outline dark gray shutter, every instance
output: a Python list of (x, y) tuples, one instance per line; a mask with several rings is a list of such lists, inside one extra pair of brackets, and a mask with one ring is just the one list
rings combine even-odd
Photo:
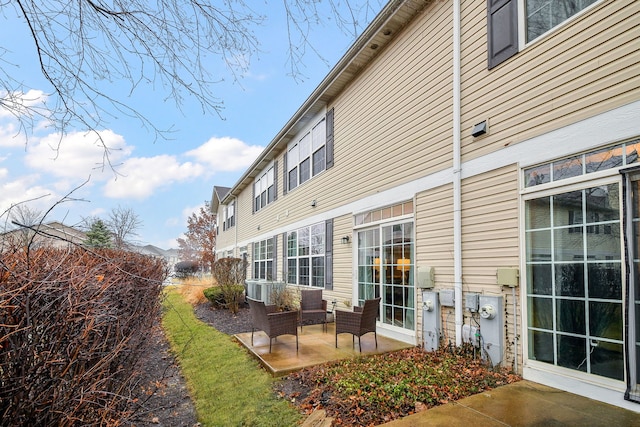
[(277, 280), (277, 269), (278, 271), (277, 264), (278, 253), (277, 250), (277, 236), (273, 236), (273, 253), (272, 272), (272, 276), (273, 280)]
[(491, 69), (514, 55), (518, 52), (518, 25), (517, 0), (487, 0), (487, 5), (488, 15), (487, 22), (488, 52), (488, 68)]
[(326, 143), (325, 147), (326, 157), (326, 169), (333, 167), (334, 163), (334, 110), (333, 108), (326, 113)]
[(278, 184), (278, 161), (276, 160), (275, 159), (273, 168), (274, 186), (274, 194), (273, 201), (277, 200), (278, 191), (278, 187), (277, 182)]
[(333, 219), (328, 219), (330, 220), (326, 220), (325, 227), (325, 290), (333, 290)]
[(288, 148), (287, 148), (283, 157), (283, 195), (287, 195), (288, 185), (288, 173), (287, 166)]
[(283, 281), (286, 283), (288, 280), (288, 276), (287, 255), (288, 248), (287, 243), (287, 234), (286, 232), (282, 234), (283, 257), (283, 262), (282, 266), (283, 270)]

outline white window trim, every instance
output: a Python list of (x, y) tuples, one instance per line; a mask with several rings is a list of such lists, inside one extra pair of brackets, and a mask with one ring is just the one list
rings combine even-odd
[(605, 0), (600, 0), (593, 4), (588, 6), (559, 24), (532, 40), (526, 43), (526, 0), (518, 0), (518, 30), (519, 50), (520, 52), (525, 48), (545, 38), (550, 34), (570, 24), (584, 14), (589, 12), (592, 9), (600, 5)]
[[(284, 184), (288, 192), (295, 190), (303, 184), (326, 171), (326, 151), (325, 154), (325, 168), (314, 176), (313, 171), (313, 155), (317, 150), (326, 145), (326, 109), (324, 109), (316, 115), (302, 131), (297, 134), (288, 145), (285, 155), (287, 158), (287, 178)], [(301, 184), (300, 179), (300, 166), (301, 162), (300, 153), (300, 144), (306, 136), (309, 138), (308, 145), (310, 152), (308, 157), (310, 161), (309, 170), (309, 178)], [(313, 131), (322, 121), (325, 121), (325, 128), (324, 139), (319, 146), (314, 146)], [(289, 188), (289, 173), (293, 168), (297, 168), (297, 185), (293, 188)], [(289, 152), (295, 148), (296, 162), (291, 162), (289, 158)]]
[[(287, 265), (285, 271), (287, 282), (289, 275), (289, 259), (296, 259), (296, 277), (299, 277), (299, 273), (300, 265), (299, 260), (304, 258), (309, 260), (309, 285), (301, 284), (296, 282), (291, 284), (306, 289), (306, 288), (315, 289), (324, 289), (326, 282), (326, 265), (325, 258), (327, 241), (326, 243), (326, 222), (317, 222), (312, 224), (311, 224), (288, 231), (286, 235), (286, 246), (284, 249), (287, 256), (286, 257)], [(308, 229), (309, 233), (309, 254), (302, 256), (298, 254), (295, 256), (290, 256), (288, 250), (289, 234), (295, 232), (296, 234), (296, 245), (297, 243), (296, 253), (298, 252), (300, 231), (302, 229)], [(323, 228), (323, 250), (321, 253), (313, 255), (311, 247), (311, 235), (313, 227), (320, 224)], [(313, 286), (313, 257), (322, 257), (324, 266), (323, 275), (324, 280), (322, 286)]]
[[(269, 182), (271, 182), (271, 185), (275, 185), (276, 178), (274, 167), (275, 163), (272, 161), (258, 174), (254, 180), (253, 185), (254, 191), (253, 189), (254, 196), (252, 200), (253, 208), (254, 206), (256, 212), (264, 208), (274, 201), (269, 202), (268, 194)], [(263, 191), (263, 187), (266, 192), (266, 197), (264, 206), (261, 204), (259, 208), (256, 208), (255, 199), (261, 195)], [(272, 176), (269, 180), (269, 174), (270, 170)], [(259, 190), (255, 187), (259, 187), (260, 192)]]
[[(527, 293), (528, 286), (526, 271), (526, 243), (525, 202), (530, 200), (582, 189), (615, 183), (621, 185), (621, 176), (616, 168), (592, 174), (585, 175), (538, 186), (530, 187), (520, 192), (519, 216), (520, 238), (520, 271), (524, 272), (521, 276), (520, 292), (521, 324), (520, 338), (523, 361), (523, 378), (531, 380), (537, 380), (566, 391), (606, 402), (621, 407), (621, 398), (619, 394), (613, 394), (607, 399), (603, 399), (603, 389), (614, 390), (622, 393), (626, 388), (625, 382), (593, 374), (589, 374), (555, 365), (530, 359), (528, 355), (528, 316)], [(621, 236), (621, 256), (624, 256), (624, 240)], [(622, 277), (626, 276), (626, 269), (624, 259), (622, 265)], [(622, 210), (622, 197), (620, 197), (618, 209)], [(521, 168), (520, 181), (524, 175), (524, 168)], [(595, 175), (607, 175), (599, 178)], [(623, 289), (623, 301), (626, 296)], [(529, 191), (533, 189), (538, 191)]]

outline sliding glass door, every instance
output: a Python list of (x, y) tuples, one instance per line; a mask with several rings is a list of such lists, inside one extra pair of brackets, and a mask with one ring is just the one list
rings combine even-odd
[(358, 305), (362, 304), (364, 300), (382, 296), (380, 319), (383, 325), (389, 325), (408, 330), (415, 330), (415, 319), (414, 256), (415, 250), (413, 221), (381, 225), (358, 232)]

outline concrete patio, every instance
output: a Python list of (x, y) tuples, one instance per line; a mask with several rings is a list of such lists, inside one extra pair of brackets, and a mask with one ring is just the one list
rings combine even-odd
[(384, 427), (407, 427), (430, 426), (465, 427), (469, 426), (480, 427), (519, 426), (525, 427), (560, 426), (600, 426), (604, 427), (621, 426), (640, 426), (640, 413), (621, 408), (532, 382), (524, 380), (503, 386), (434, 408), (385, 424)]
[(338, 339), (338, 348), (335, 348), (335, 323), (328, 323), (326, 333), (320, 325), (312, 325), (304, 326), (301, 332), (298, 327), (299, 348), (296, 352), (296, 340), (294, 335), (285, 335), (273, 340), (271, 353), (269, 353), (269, 339), (263, 331), (254, 332), (254, 346), (251, 345), (251, 332), (236, 334), (235, 338), (243, 345), (258, 359), (268, 372), (277, 377), (308, 367), (331, 361), (353, 358), (363, 355), (381, 354), (413, 347), (409, 344), (378, 335), (378, 345), (376, 349), (373, 332), (362, 336), (362, 354), (358, 349), (358, 339), (355, 337), (355, 346), (352, 342), (352, 334), (339, 334)]

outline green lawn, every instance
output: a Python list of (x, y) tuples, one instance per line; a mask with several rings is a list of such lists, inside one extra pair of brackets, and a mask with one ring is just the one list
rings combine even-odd
[(217, 331), (195, 317), (192, 307), (177, 292), (169, 290), (164, 304), (163, 325), (172, 348), (178, 359), (182, 373), (186, 379), (197, 410), (198, 420), (204, 427), (215, 426), (295, 426), (301, 420), (301, 416), (287, 401), (276, 398), (272, 390), (273, 378), (259, 367), (258, 363), (229, 336)]

